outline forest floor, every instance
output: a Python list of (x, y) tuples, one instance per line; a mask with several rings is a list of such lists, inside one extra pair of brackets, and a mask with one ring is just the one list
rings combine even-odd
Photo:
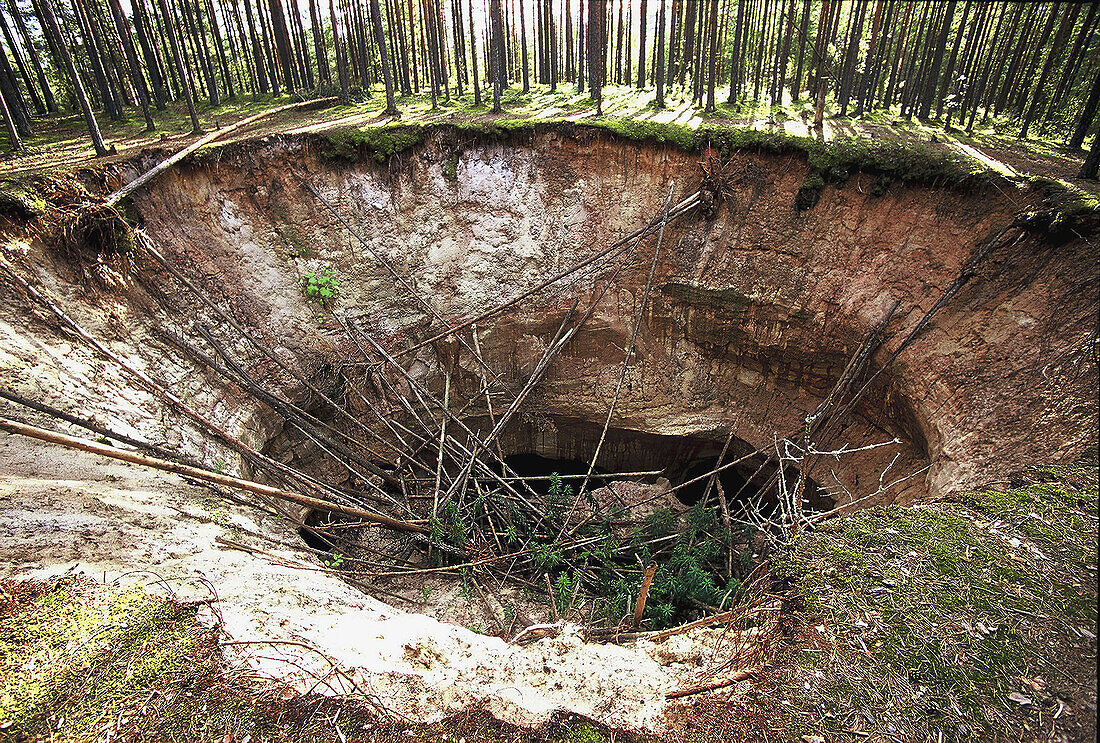
[[(859, 118), (840, 117), (828, 109), (823, 128), (816, 130), (811, 126), (812, 110), (808, 102), (773, 107), (720, 104), (715, 112), (705, 113), (677, 90), (667, 96), (667, 109), (655, 110), (651, 93), (626, 86), (607, 86), (604, 91), (603, 115), (698, 127), (702, 124), (747, 127), (830, 140), (839, 137), (864, 137), (880, 140), (907, 140), (955, 151), (1009, 177), (1040, 176), (1064, 180), (1098, 193), (1100, 184), (1075, 178), (1086, 152), (1063, 147), (1052, 139), (1018, 140), (1010, 123), (998, 121), (971, 134), (922, 123), (879, 110)], [(503, 114), (491, 114), (487, 89), (480, 105), (474, 105), (472, 92), (440, 100), (433, 111), (430, 97), (424, 94), (399, 98), (400, 121), (431, 123), (488, 122), (511, 119), (584, 120), (597, 117), (591, 100), (572, 85), (563, 83), (555, 93), (543, 85), (534, 85), (527, 95), (514, 86), (503, 94)], [(37, 120), (38, 133), (24, 140), (25, 152), (0, 156), (0, 177), (20, 177), (54, 171), (70, 171), (97, 161), (82, 117), (74, 116)], [(234, 132), (221, 143), (275, 134), (316, 133), (345, 128), (379, 126), (399, 120), (384, 114), (384, 98), (378, 93), (362, 102), (319, 108), (304, 108), (278, 113)], [(147, 148), (181, 149), (195, 140), (184, 105), (177, 103), (153, 115), (159, 130), (147, 134), (140, 112), (131, 110), (129, 120), (116, 123), (101, 117), (100, 124), (106, 142), (116, 151), (99, 162), (126, 159)], [(247, 97), (215, 107), (198, 105), (200, 122), (207, 131), (230, 125), (246, 117), (291, 102), (291, 97)]]

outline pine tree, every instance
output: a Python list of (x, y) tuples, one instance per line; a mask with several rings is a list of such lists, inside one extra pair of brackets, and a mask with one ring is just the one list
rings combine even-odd
[(45, 33), (49, 34), (63, 61), (73, 87), (76, 98), (89, 130), (95, 151), (98, 156), (104, 156), (108, 153), (92, 110), (84, 87), (71, 53), (63, 37), (52, 6), (52, 0), (38, 0), (38, 6), (41, 11), (40, 19)]

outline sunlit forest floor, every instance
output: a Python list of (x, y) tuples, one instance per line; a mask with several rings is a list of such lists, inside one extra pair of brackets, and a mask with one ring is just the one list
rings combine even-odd
[[(666, 98), (666, 109), (656, 110), (652, 90), (641, 91), (627, 86), (607, 86), (604, 90), (603, 115), (696, 126), (703, 123), (768, 129), (829, 140), (846, 136), (908, 140), (953, 149), (1009, 177), (1033, 175), (1064, 179), (1100, 192), (1100, 186), (1075, 179), (1085, 152), (1061, 147), (1062, 136), (1019, 140), (1010, 122), (993, 121), (970, 134), (957, 130), (945, 132), (941, 125), (910, 121), (891, 112), (873, 111), (860, 118), (839, 117), (827, 108), (823, 129), (812, 128), (812, 106), (807, 100), (776, 107), (720, 104), (715, 112), (707, 113), (692, 104), (689, 95), (674, 89)], [(517, 85), (504, 93), (503, 114), (490, 114), (490, 90), (483, 90), (482, 105), (474, 105), (472, 92), (439, 100), (434, 111), (428, 94), (398, 98), (401, 122), (490, 122), (500, 119), (549, 119), (582, 120), (596, 117), (596, 111), (586, 92), (578, 94), (573, 84), (562, 84), (555, 93), (542, 85), (533, 85), (530, 94), (523, 94)], [(54, 170), (70, 170), (94, 160), (94, 153), (82, 117), (76, 115), (36, 120), (37, 133), (25, 140), (25, 152), (0, 156), (0, 174), (19, 176)], [(373, 97), (356, 103), (281, 112), (237, 130), (220, 142), (280, 133), (309, 133), (347, 127), (362, 127), (389, 123), (395, 120), (384, 114), (384, 96), (376, 92)], [(185, 106), (179, 102), (153, 114), (158, 130), (147, 134), (140, 111), (131, 110), (127, 121), (115, 122), (99, 117), (105, 140), (116, 149), (109, 159), (131, 157), (144, 148), (164, 148), (176, 151), (195, 140)], [(228, 126), (248, 116), (291, 102), (291, 96), (244, 97), (217, 107), (199, 106), (199, 118), (206, 131)]]

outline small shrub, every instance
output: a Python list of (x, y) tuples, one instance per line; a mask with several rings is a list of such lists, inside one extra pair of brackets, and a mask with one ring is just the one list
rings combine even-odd
[(332, 267), (326, 266), (318, 270), (309, 272), (302, 279), (304, 293), (307, 298), (318, 302), (324, 307), (337, 298), (339, 291), (339, 282)]

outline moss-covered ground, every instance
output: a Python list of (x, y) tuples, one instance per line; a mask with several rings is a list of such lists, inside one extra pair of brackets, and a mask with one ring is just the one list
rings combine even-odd
[[(607, 86), (601, 117), (587, 95), (566, 84), (551, 92), (546, 86), (534, 85), (527, 95), (513, 87), (503, 94), (504, 113), (492, 115), (487, 98), (476, 105), (470, 92), (440, 100), (433, 110), (429, 97), (423, 94), (399, 98), (400, 119), (386, 117), (381, 95), (318, 109), (297, 109), (262, 120), (232, 135), (232, 140), (282, 133), (332, 133), (337, 155), (349, 139), (375, 139), (380, 146), (371, 149), (384, 159), (389, 142), (410, 133), (401, 126), (439, 123), (505, 130), (530, 121), (588, 122), (630, 138), (652, 139), (687, 148), (697, 141), (696, 131), (729, 129), (738, 132), (728, 139), (751, 145), (768, 140), (807, 139), (830, 147), (798, 147), (811, 150), (811, 165), (825, 171), (841, 162), (868, 158), (864, 149), (873, 150), (872, 159), (903, 176), (910, 173), (922, 180), (927, 162), (940, 171), (946, 156), (964, 171), (987, 170), (1005, 175), (1038, 176), (1073, 181), (1084, 152), (1062, 149), (1053, 138), (1021, 141), (1002, 135), (1006, 123), (994, 119), (972, 133), (945, 132), (934, 122), (913, 122), (888, 111), (874, 111), (859, 119), (840, 117), (828, 110), (824, 127), (818, 131), (807, 125), (809, 109), (806, 101), (775, 107), (721, 104), (715, 112), (705, 113), (677, 90), (669, 92), (666, 109), (655, 109), (652, 90), (639, 91), (628, 86)], [(25, 140), (27, 152), (0, 157), (0, 176), (73, 169), (96, 162), (82, 120), (77, 116), (36, 120), (37, 134)], [(142, 119), (134, 111), (126, 122), (99, 121), (105, 136), (118, 152), (105, 161), (129, 157), (144, 148), (178, 149), (193, 140), (191, 124), (181, 103), (155, 113), (157, 132), (145, 133)], [(290, 97), (248, 96), (213, 107), (199, 104), (200, 120), (207, 131), (292, 101)], [(388, 130), (378, 135), (361, 132), (378, 126)]]
[(433, 724), (381, 719), (365, 698), (301, 694), (260, 680), (226, 661), (219, 646), (220, 631), (198, 620), (199, 609), (137, 591), (99, 585), (81, 575), (47, 582), (0, 581), (0, 741), (17, 743), (105, 741), (194, 743), (199, 742), (331, 743), (338, 740), (366, 743), (457, 743), (461, 741), (572, 743), (605, 743), (611, 736), (596, 724), (574, 718), (559, 718), (536, 731), (507, 726), (476, 710)]

